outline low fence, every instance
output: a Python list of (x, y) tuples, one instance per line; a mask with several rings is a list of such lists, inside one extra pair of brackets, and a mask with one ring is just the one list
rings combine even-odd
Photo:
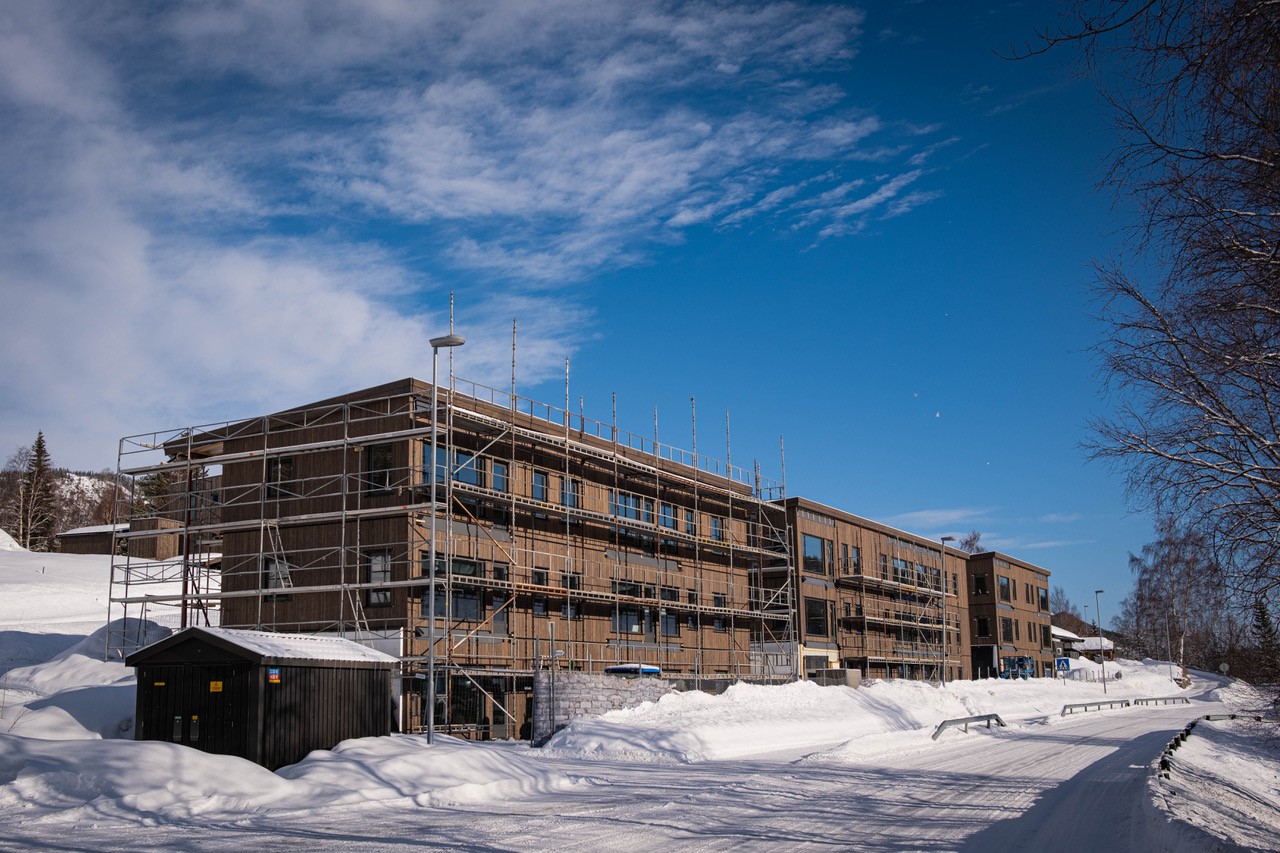
[(1180, 696), (1178, 697), (1167, 697), (1145, 698), (1136, 699), (1132, 700), (1134, 705), (1157, 705), (1180, 704), (1190, 704), (1189, 698)]
[(962, 718), (951, 719), (943, 721), (935, 730), (931, 739), (936, 741), (941, 734), (948, 728), (961, 725), (967, 734), (969, 723), (986, 722), (989, 730), (993, 721), (1001, 727), (1006, 727), (1004, 721), (994, 713)]
[(1119, 699), (1115, 700), (1107, 700), (1068, 704), (1063, 706), (1060, 716), (1064, 716), (1077, 710), (1089, 711), (1091, 709), (1095, 709), (1099, 710), (1103, 707), (1127, 707), (1131, 706), (1131, 701), (1127, 699)]

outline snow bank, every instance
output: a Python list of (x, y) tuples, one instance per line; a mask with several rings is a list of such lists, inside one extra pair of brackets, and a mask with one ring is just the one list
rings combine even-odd
[(1103, 699), (1187, 695), (1168, 679), (1164, 663), (1108, 662), (1109, 676), (1119, 672), (1120, 680), (1108, 681), (1105, 695), (1101, 683), (1050, 679), (955, 681), (943, 689), (915, 680), (871, 681), (856, 689), (842, 686), (821, 687), (809, 681), (771, 687), (737, 684), (718, 697), (695, 692), (668, 695), (659, 701), (572, 722), (548, 742), (545, 749), (556, 755), (614, 760), (695, 762), (787, 753), (816, 760), (852, 761), (875, 753), (926, 746), (930, 734), (942, 720), (997, 712), (1007, 723), (1056, 723), (1063, 705)]
[[(1171, 843), (1166, 849), (1229, 849), (1232, 844), (1257, 851), (1280, 851), (1280, 743), (1276, 738), (1276, 722), (1258, 723), (1244, 720), (1212, 722), (1201, 720), (1185, 743), (1173, 754), (1169, 780), (1154, 775), (1149, 785), (1156, 813), (1155, 824), (1165, 824), (1165, 837), (1184, 840), (1180, 847)], [(1216, 844), (1203, 844), (1204, 837)], [(1192, 847), (1192, 841), (1199, 841), (1199, 847)]]
[(0, 528), (0, 551), (25, 551), (25, 549), (4, 530)]

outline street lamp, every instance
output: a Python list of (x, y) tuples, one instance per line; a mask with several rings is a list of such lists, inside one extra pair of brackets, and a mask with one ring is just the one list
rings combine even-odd
[(939, 539), (941, 543), (940, 556), (941, 588), (942, 602), (942, 627), (941, 638), (942, 653), (941, 676), (941, 685), (945, 688), (946, 684), (947, 658), (947, 635), (946, 612), (947, 578), (945, 567), (945, 553), (946, 543), (956, 538), (952, 536), (943, 536)]
[(1097, 630), (1099, 642), (1099, 651), (1102, 669), (1102, 680), (1104, 691), (1104, 696), (1107, 692), (1105, 668), (1105, 651), (1101, 626), (1102, 622), (1099, 595), (1105, 591), (1100, 589), (1095, 591), (1095, 615), (1097, 619)]
[(427, 742), (431, 745), (434, 741), (436, 690), (435, 653), (435, 634), (437, 501), (437, 484), (439, 473), (437, 441), (438, 437), (438, 355), (440, 348), (458, 347), (466, 343), (461, 336), (452, 333), (429, 340), (432, 350), (431, 414), (431, 449), (430, 502), (431, 511), (428, 562), (429, 579), (428, 664), (427, 714)]

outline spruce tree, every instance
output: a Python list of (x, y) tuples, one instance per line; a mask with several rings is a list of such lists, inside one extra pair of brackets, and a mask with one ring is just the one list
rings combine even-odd
[(1261, 595), (1255, 599), (1253, 610), (1253, 633), (1256, 646), (1257, 660), (1255, 679), (1266, 681), (1275, 681), (1280, 675), (1280, 635), (1269, 611), (1266, 601)]
[(48, 551), (52, 549), (57, 535), (58, 505), (54, 484), (52, 462), (41, 430), (32, 446), (26, 469), (22, 477), (20, 503), (21, 515), (20, 544), (32, 551)]

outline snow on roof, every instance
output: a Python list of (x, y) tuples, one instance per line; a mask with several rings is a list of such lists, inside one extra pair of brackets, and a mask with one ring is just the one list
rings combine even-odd
[(1080, 641), (1082, 638), (1078, 635), (1063, 628), (1056, 626), (1051, 626), (1052, 635), (1063, 640)]
[(110, 525), (103, 525), (88, 526), (71, 529), (63, 532), (58, 536), (80, 535), (84, 535), (106, 533), (113, 533), (117, 531), (128, 531), (129, 524), (122, 524)]
[[(1099, 643), (1099, 637), (1095, 636), (1093, 637), (1087, 637), (1083, 638), (1083, 648), (1087, 651), (1096, 651), (1100, 648)], [(1114, 650), (1114, 645), (1112, 641), (1103, 637), (1101, 649), (1106, 650)]]
[(196, 626), (183, 629), (162, 642), (167, 648), (193, 635), (203, 634), (263, 657), (263, 662), (311, 661), (383, 663), (398, 663), (397, 658), (347, 639), (338, 637), (280, 633), (212, 627)]

